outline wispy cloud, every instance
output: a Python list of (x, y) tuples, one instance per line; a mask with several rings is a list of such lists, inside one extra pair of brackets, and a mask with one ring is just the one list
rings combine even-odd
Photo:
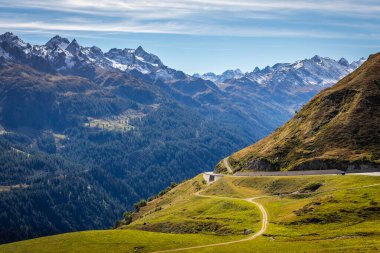
[(215, 11), (273, 11), (280, 10), (305, 11), (335, 12), (339, 15), (339, 12), (360, 13), (375, 13), (380, 11), (380, 5), (378, 1), (356, 1), (348, 0), (344, 1), (336, 0), (322, 0), (318, 1), (298, 0), (293, 1), (255, 0), (237, 0), (233, 1), (229, 0), (169, 0), (162, 1), (148, 0), (143, 1), (137, 0), (130, 0), (126, 1), (120, 0), (99, 0), (95, 1), (89, 0), (64, 0), (60, 1), (54, 0), (49, 1), (31, 0), (24, 0), (16, 1), (3, 0), (3, 6), (11, 6), (41, 8), (57, 10), (82, 11), (95, 12), (98, 14), (104, 13), (104, 11), (145, 11), (152, 10), (158, 12), (165, 10), (183, 10), (186, 12)]
[[(223, 36), (227, 35), (231, 36), (252, 37), (292, 37), (315, 38), (338, 39), (345, 39), (352, 38), (352, 33), (342, 33), (314, 30), (303, 30), (281, 29), (245, 28), (231, 28), (215, 25), (200, 26), (196, 27), (190, 24), (184, 24), (168, 22), (166, 23), (160, 23), (160, 25), (148, 24), (141, 24), (134, 22), (124, 22), (108, 24), (91, 24), (87, 22), (74, 22), (52, 23), (36, 21), (37, 22), (15, 22), (9, 23), (0, 21), (0, 29), (9, 29), (13, 31), (21, 30), (22, 31), (34, 31), (37, 33), (43, 32), (48, 33), (57, 32), (61, 33), (66, 31), (101, 32), (134, 33), (152, 33), (171, 34), (194, 35), (217, 36)], [(376, 39), (380, 39), (380, 33), (364, 34), (356, 33), (356, 39), (362, 39), (371, 37)]]
[[(118, 0), (52, 0), (48, 1), (34, 0), (0, 0), (0, 7), (3, 13), (9, 13), (12, 15), (0, 15), (0, 29), (26, 29), (44, 31), (79, 31), (112, 32), (155, 33), (206, 35), (282, 37), (299, 36), (326, 38), (342, 38), (351, 37), (354, 32), (357, 38), (367, 35), (360, 28), (369, 29), (368, 23), (380, 19), (380, 1), (330, 0), (311, 1), (307, 0), (284, 1), (272, 0), (174, 0), (130, 0), (126, 1)], [(349, 31), (323, 27), (324, 23), (357, 28), (355, 31)], [(355, 17), (351, 19), (335, 20), (348, 15)], [(370, 36), (379, 36), (372, 32)], [(359, 19), (366, 22), (355, 22)]]

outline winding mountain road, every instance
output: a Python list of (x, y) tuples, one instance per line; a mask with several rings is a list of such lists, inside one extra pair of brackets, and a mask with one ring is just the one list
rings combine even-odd
[(233, 174), (233, 171), (228, 161), (229, 157), (227, 157), (223, 159), (224, 166), (227, 168), (228, 173)]
[(261, 229), (252, 235), (246, 238), (240, 239), (238, 240), (212, 244), (195, 246), (180, 248), (175, 249), (163, 250), (151, 252), (152, 253), (158, 253), (173, 252), (204, 248), (218, 246), (226, 245), (243, 242), (252, 240), (258, 237), (263, 234), (266, 230), (268, 225), (268, 215), (263, 205), (255, 201), (256, 199), (268, 197), (270, 196), (261, 196), (250, 198), (240, 198), (224, 197), (220, 196), (202, 195), (199, 193), (202, 191), (199, 191), (194, 194), (197, 196), (207, 198), (235, 200), (238, 199), (244, 200), (257, 206), (259, 209), (262, 215), (262, 224)]

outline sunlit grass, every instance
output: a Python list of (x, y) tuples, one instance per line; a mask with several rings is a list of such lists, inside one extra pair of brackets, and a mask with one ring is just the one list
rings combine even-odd
[[(350, 175), (342, 176), (323, 175), (322, 176), (288, 177), (226, 177), (212, 185), (206, 187), (199, 176), (178, 186), (165, 195), (150, 202), (139, 213), (140, 218), (131, 224), (117, 230), (91, 231), (65, 234), (8, 244), (0, 246), (0, 252), (147, 252), (223, 242), (244, 238), (241, 232), (245, 227), (256, 231), (260, 226), (260, 215), (256, 207), (252, 204), (240, 199), (204, 198), (192, 194), (203, 187), (202, 194), (240, 198), (268, 195), (271, 196), (257, 200), (265, 206), (269, 216), (269, 226), (264, 235), (252, 241), (197, 249), (196, 252), (351, 252), (378, 252), (380, 248), (380, 186), (356, 188), (380, 183), (380, 177)], [(321, 184), (317, 189), (309, 188), (310, 184)], [(172, 233), (159, 233), (166, 229)], [(195, 252), (193, 249), (180, 252)], [(207, 226), (211, 223), (216, 226)], [(155, 211), (157, 207), (163, 208)], [(141, 231), (149, 230), (157, 232)]]

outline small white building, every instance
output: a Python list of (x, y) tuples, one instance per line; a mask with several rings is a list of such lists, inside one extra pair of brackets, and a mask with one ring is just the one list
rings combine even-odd
[(205, 172), (204, 174), (203, 172), (203, 177), (207, 182), (209, 184), (219, 180), (225, 175), (221, 174), (218, 174), (211, 172)]

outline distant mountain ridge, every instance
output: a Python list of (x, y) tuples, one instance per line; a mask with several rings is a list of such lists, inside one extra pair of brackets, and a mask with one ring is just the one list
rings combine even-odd
[(257, 83), (264, 86), (268, 86), (280, 81), (286, 76), (287, 78), (291, 75), (293, 75), (292, 81), (296, 82), (299, 85), (318, 85), (325, 86), (334, 84), (338, 80), (354, 70), (362, 64), (365, 60), (365, 57), (351, 63), (349, 63), (344, 57), (337, 61), (327, 57), (321, 57), (317, 55), (309, 59), (300, 60), (293, 63), (278, 63), (272, 66), (268, 66), (262, 69), (257, 67), (251, 72), (243, 73), (240, 69), (232, 70), (228, 70), (218, 75), (211, 72), (204, 74), (195, 74), (192, 76), (219, 83), (227, 82), (228, 83), (233, 83), (239, 81), (249, 81)]
[(67, 39), (59, 36), (55, 36), (44, 45), (31, 45), (25, 42), (12, 33), (8, 32), (0, 35), (0, 57), (20, 63), (25, 63), (43, 70), (52, 71), (67, 74), (77, 73), (73, 71), (77, 69), (86, 70), (83, 74), (89, 71), (95, 71), (95, 67), (104, 70), (116, 70), (127, 71), (136, 70), (144, 74), (154, 74), (162, 78), (175, 78), (176, 74), (182, 77), (184, 76), (184, 72), (178, 72), (165, 66), (157, 56), (146, 52), (140, 45), (137, 49), (118, 49), (114, 48), (106, 52), (95, 46), (89, 47), (84, 47), (78, 44), (77, 40), (73, 39), (71, 42)]
[(244, 76), (244, 73), (239, 69), (235, 69), (237, 70), (227, 70), (223, 72), (224, 73), (218, 75), (214, 73), (211, 72), (200, 75), (201, 74), (194, 74), (193, 77), (201, 78), (203, 79), (212, 81), (217, 83), (221, 83), (227, 80), (232, 79), (236, 79), (240, 78)]
[[(70, 70), (77, 68), (84, 69), (99, 68), (107, 70), (116, 70), (127, 71), (136, 70), (144, 74), (149, 74), (164, 80), (190, 78), (192, 77), (180, 71), (174, 70), (164, 65), (158, 56), (147, 52), (140, 46), (136, 49), (121, 49), (113, 48), (106, 52), (95, 46), (89, 47), (84, 47), (78, 44), (77, 40), (73, 39), (71, 42), (66, 38), (61, 37), (57, 35), (52, 38), (44, 45), (32, 45), (23, 41), (17, 36), (12, 33), (8, 32), (0, 35), (0, 57), (9, 60), (13, 60), (20, 63), (27, 63), (33, 66), (41, 65), (45, 66), (46, 70), (54, 70), (61, 73), (70, 73)], [(213, 73), (199, 74), (194, 74), (193, 77), (212, 81), (216, 83), (247, 81), (254, 82), (264, 86), (270, 85), (279, 81), (285, 76), (293, 75), (293, 81), (300, 85), (320, 85), (324, 86), (333, 84), (338, 80), (354, 70), (364, 62), (364, 58), (350, 63), (344, 58), (336, 61), (327, 57), (321, 57), (317, 55), (309, 59), (300, 60), (293, 63), (280, 63), (260, 69), (257, 67), (251, 72), (243, 73), (240, 69), (232, 70), (227, 70), (219, 75)]]

